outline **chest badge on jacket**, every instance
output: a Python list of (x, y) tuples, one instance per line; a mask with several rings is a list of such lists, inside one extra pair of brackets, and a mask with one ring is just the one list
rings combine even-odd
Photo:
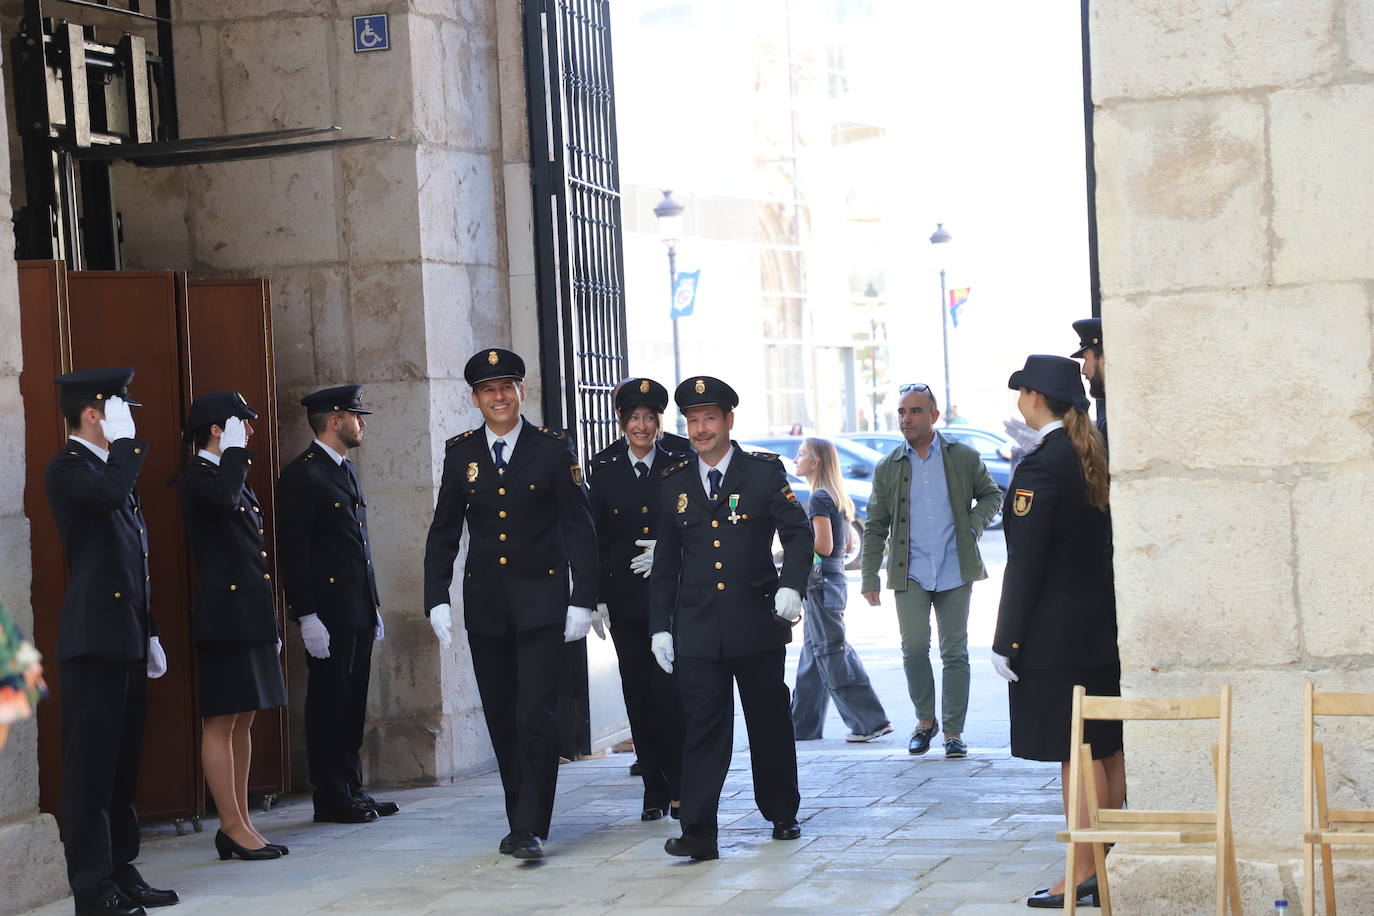
[(686, 492), (682, 493), (679, 493), (677, 499), (677, 514), (684, 514), (688, 504), (688, 498)]
[(1017, 489), (1015, 492), (1015, 497), (1013, 505), (1013, 511), (1016, 516), (1021, 517), (1026, 516), (1030, 512), (1034, 496), (1034, 492), (1030, 490)]
[(743, 518), (737, 512), (740, 496), (739, 494), (731, 494), (729, 497), (729, 506), (731, 510), (731, 514), (727, 518), (732, 524), (736, 524)]
[(472, 483), (476, 481), (478, 477), (479, 471), (478, 463), (474, 461), (469, 463), (467, 467), (467, 482)]

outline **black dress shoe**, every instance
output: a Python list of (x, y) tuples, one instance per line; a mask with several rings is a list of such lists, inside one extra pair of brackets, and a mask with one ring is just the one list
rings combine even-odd
[(791, 819), (775, 821), (772, 831), (772, 838), (776, 840), (793, 840), (798, 838), (803, 834), (797, 819)]
[[(1096, 907), (1100, 906), (1100, 900), (1096, 876), (1094, 875), (1078, 885), (1076, 889), (1078, 893), (1077, 905)], [(1051, 894), (1045, 889), (1027, 899), (1027, 906), (1033, 908), (1042, 908), (1063, 909), (1065, 904), (1065, 894)]]
[(516, 832), (510, 832), (500, 842), (498, 848), (499, 853), (505, 855), (509, 855), (513, 853), (516, 841), (520, 838), (520, 834)]
[(642, 770), (640, 762), (636, 757), (636, 759), (629, 768), (629, 774), (632, 776), (642, 776)]
[(242, 846), (234, 841), (222, 829), (217, 831), (214, 841), (217, 852), (221, 860), (228, 860), (235, 856), (246, 861), (255, 861), (281, 858), (281, 852), (266, 845), (256, 849), (250, 849)]
[(658, 807), (651, 807), (642, 809), (640, 817), (642, 821), (655, 821), (661, 819), (665, 816), (666, 809)]
[(314, 815), (314, 822), (329, 822), (347, 824), (358, 824), (367, 823), (377, 820), (379, 816), (376, 810), (357, 804), (351, 804), (335, 808), (316, 808)]
[(153, 908), (174, 905), (179, 903), (179, 896), (175, 891), (153, 888), (143, 881), (123, 886), (120, 888), (126, 896), (136, 903), (144, 907)]
[(672, 819), (676, 820), (680, 820), (681, 816), (681, 809), (680, 805), (670, 805), (669, 812)]
[(684, 857), (690, 857), (697, 860), (714, 860), (720, 858), (716, 842), (693, 838), (685, 835), (668, 839), (665, 844), (665, 850), (669, 855)]
[(914, 755), (924, 754), (929, 750), (933, 738), (939, 731), (939, 720), (934, 720), (931, 726), (924, 726), (918, 725), (914, 730), (909, 741), (908, 752)]
[(541, 859), (544, 854), (541, 839), (528, 831), (515, 834), (516, 838), (512, 844), (511, 855), (518, 859), (526, 860)]
[(136, 903), (120, 890), (113, 890), (100, 900), (84, 904), (78, 903), (75, 908), (76, 914), (105, 914), (108, 916), (146, 916), (146, 911), (142, 906)]
[(282, 844), (267, 842), (266, 847), (278, 850), (281, 855), (285, 856), (289, 854), (289, 848)]
[(373, 810), (380, 816), (390, 816), (399, 812), (399, 807), (395, 802), (377, 800), (365, 792), (358, 792), (353, 797), (354, 804)]

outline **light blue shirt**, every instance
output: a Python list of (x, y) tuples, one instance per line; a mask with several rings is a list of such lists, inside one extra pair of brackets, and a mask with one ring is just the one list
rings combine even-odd
[(954, 530), (954, 522), (943, 459), (943, 445), (939, 433), (935, 432), (926, 458), (922, 459), (917, 451), (908, 444), (906, 453), (911, 469), (908, 510), (909, 514), (909, 535), (908, 578), (927, 591), (946, 591), (963, 585)]

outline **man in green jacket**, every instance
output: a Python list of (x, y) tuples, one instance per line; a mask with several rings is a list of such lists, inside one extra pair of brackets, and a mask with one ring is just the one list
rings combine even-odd
[(898, 415), (906, 445), (893, 450), (875, 469), (864, 537), (862, 580), (863, 595), (872, 607), (880, 604), (879, 570), (885, 550), (890, 549), (887, 586), (895, 592), (908, 690), (919, 720), (908, 745), (909, 754), (925, 754), (941, 724), (935, 719), (935, 689), (929, 655), (932, 606), (938, 627), (943, 671), (942, 707), (946, 758), (964, 758), (968, 750), (961, 737), (968, 704), (970, 674), (967, 646), (967, 628), (972, 582), (988, 577), (976, 542), (998, 509), (1002, 495), (974, 448), (940, 437), (934, 426), (940, 415), (933, 392), (924, 384), (901, 385)]

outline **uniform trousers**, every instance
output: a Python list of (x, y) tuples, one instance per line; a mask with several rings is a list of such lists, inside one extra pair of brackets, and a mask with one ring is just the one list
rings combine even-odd
[(967, 626), (972, 585), (968, 583), (942, 591), (927, 591), (911, 580), (905, 590), (894, 592), (897, 608), (904, 666), (910, 697), (919, 720), (935, 719), (935, 689), (929, 656), (931, 633), (930, 617), (933, 608), (938, 628), (942, 670), (942, 728), (945, 734), (962, 735), (965, 723), (970, 687)]
[(314, 806), (317, 811), (333, 811), (351, 805), (353, 797), (363, 786), (361, 756), (375, 627), (338, 627), (330, 629), (330, 656), (321, 660), (307, 655), (308, 681), (305, 708), (305, 727), (310, 780), (314, 787)]
[(61, 688), (62, 760), (61, 832), (71, 888), (79, 906), (95, 905), (117, 887), (135, 884), (141, 879), (132, 862), (139, 854), (140, 838), (137, 815), (133, 805), (147, 709), (148, 688), (146, 662), (82, 657), (60, 663)]
[(720, 795), (729, 769), (733, 742), (734, 686), (738, 687), (748, 733), (755, 803), (766, 820), (774, 821), (795, 819), (800, 801), (789, 691), (784, 680), (785, 648), (779, 647), (743, 656), (711, 659), (678, 656), (675, 664), (685, 721), (681, 816), (684, 834), (714, 840), (718, 831), (717, 813)]
[(809, 588), (805, 600), (804, 639), (799, 658), (791, 711), (796, 740), (822, 739), (827, 708), (832, 698), (843, 721), (854, 735), (869, 735), (889, 724), (889, 720), (858, 655), (845, 638), (844, 615), (848, 592), (830, 588)]
[(556, 791), (559, 762), (558, 684), (562, 661), (564, 623), (559, 623), (525, 631), (510, 630), (500, 637), (467, 632), (478, 689), (504, 789), (506, 810), (511, 832), (528, 832), (547, 840)]
[(647, 617), (629, 616), (611, 605), (611, 635), (616, 649), (625, 705), (644, 785), (643, 808), (667, 809), (672, 801), (680, 800), (683, 726), (681, 702), (674, 676), (666, 673), (659, 667), (650, 649), (650, 635)]

